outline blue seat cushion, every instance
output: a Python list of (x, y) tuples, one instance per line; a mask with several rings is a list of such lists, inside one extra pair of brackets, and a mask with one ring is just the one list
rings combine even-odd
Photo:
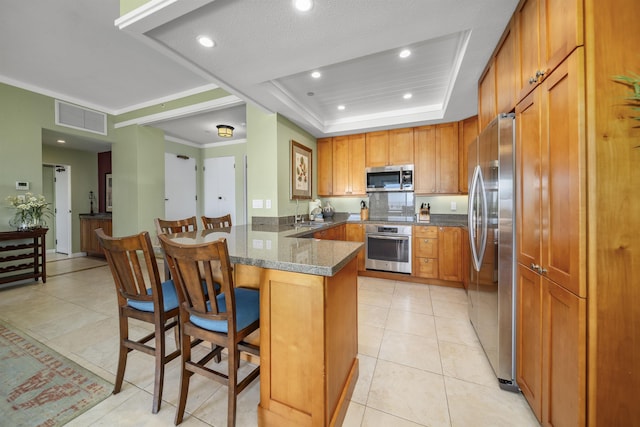
[[(260, 303), (259, 291), (251, 289), (241, 288), (235, 288), (236, 314), (236, 326), (239, 331), (259, 319)], [(212, 320), (194, 315), (190, 315), (190, 321), (197, 326), (215, 332), (228, 333), (228, 328), (227, 322), (222, 320)], [(224, 293), (217, 295), (218, 308), (220, 312), (226, 312), (226, 302)], [(211, 304), (207, 303), (209, 309)]]
[[(173, 280), (169, 280), (162, 283), (163, 300), (165, 312), (174, 309), (178, 306), (178, 299), (177, 294)], [(128, 306), (141, 311), (150, 312), (154, 311), (153, 301), (142, 301), (128, 300), (127, 304)], [(153, 290), (149, 287), (147, 294), (151, 295)]]

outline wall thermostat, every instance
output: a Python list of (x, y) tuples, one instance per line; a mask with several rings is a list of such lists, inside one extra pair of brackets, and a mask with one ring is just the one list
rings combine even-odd
[(25, 190), (23, 191), (29, 190), (29, 182), (21, 181), (16, 181), (16, 190)]

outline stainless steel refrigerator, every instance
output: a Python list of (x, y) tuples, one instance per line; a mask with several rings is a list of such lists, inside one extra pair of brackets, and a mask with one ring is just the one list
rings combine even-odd
[(515, 262), (515, 208), (514, 153), (515, 131), (513, 114), (503, 114), (494, 119), (481, 133), (469, 149), (468, 159), (469, 175), (469, 198), (468, 221), (471, 252), (471, 279), (468, 291), (469, 315), (472, 324), (502, 389), (520, 391), (515, 380)]

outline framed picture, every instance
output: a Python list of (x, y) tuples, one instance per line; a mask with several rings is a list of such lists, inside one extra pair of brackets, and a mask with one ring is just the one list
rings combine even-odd
[(291, 144), (291, 199), (311, 199), (312, 193), (312, 150), (309, 148), (293, 140), (292, 139)]
[(112, 173), (105, 174), (105, 202), (106, 212), (112, 212), (112, 175)]

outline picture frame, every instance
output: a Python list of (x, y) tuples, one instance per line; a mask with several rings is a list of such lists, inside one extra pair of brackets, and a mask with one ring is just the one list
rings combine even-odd
[(111, 173), (107, 173), (106, 175), (105, 173), (105, 208), (106, 212), (112, 212), (112, 202), (113, 204), (112, 195), (112, 175)]
[(291, 182), (291, 200), (312, 199), (312, 150), (309, 148), (291, 139), (291, 168), (290, 172)]

